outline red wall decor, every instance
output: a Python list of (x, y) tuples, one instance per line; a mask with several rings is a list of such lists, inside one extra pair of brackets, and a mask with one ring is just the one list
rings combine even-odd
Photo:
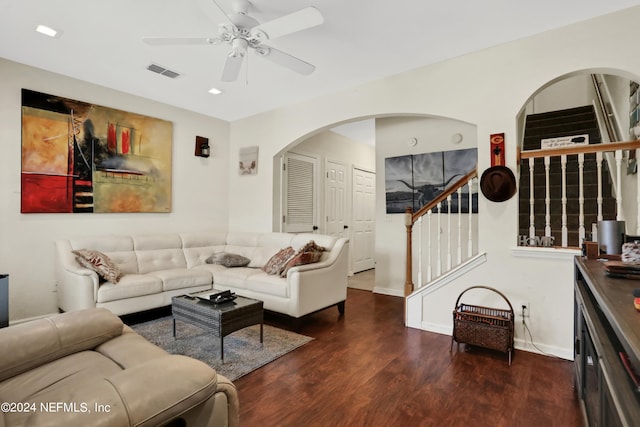
[(499, 133), (490, 135), (491, 153), (491, 166), (505, 166), (504, 141), (504, 133)]

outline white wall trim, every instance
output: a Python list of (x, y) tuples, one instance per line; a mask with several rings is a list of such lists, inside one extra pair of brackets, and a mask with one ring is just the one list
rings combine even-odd
[(412, 294), (407, 297), (405, 319), (406, 317), (406, 326), (424, 330), (422, 319), (423, 305), (423, 298), (428, 295), (447, 285), (458, 278), (466, 274), (478, 266), (486, 262), (487, 257), (485, 252), (476, 255), (433, 281), (430, 285), (421, 287), (415, 290)]
[(518, 247), (511, 248), (512, 255), (516, 257), (533, 258), (558, 259), (572, 259), (577, 255), (581, 255), (581, 251), (577, 249), (558, 248), (536, 247), (519, 246)]
[[(565, 360), (574, 361), (573, 348), (564, 348), (536, 343), (536, 348), (527, 340), (524, 340), (520, 338), (514, 338), (514, 349), (551, 357), (557, 357)], [(446, 335), (450, 337), (453, 335), (453, 327), (451, 324), (445, 325), (428, 322), (422, 322), (420, 329), (430, 332)], [(453, 344), (457, 344), (455, 340)]]
[(402, 290), (392, 288), (388, 288), (380, 287), (377, 286), (373, 288), (373, 292), (375, 293), (387, 295), (400, 297), (404, 297), (403, 292)]

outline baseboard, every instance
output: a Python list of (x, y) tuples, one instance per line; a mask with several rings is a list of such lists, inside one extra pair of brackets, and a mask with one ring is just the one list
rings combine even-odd
[(531, 342), (520, 339), (514, 339), (514, 345), (515, 349), (529, 352), (559, 358), (570, 361), (574, 360), (573, 348), (562, 348), (543, 344), (535, 343), (535, 348), (531, 343)]
[[(564, 348), (535, 343), (535, 347), (528, 341), (518, 338), (514, 339), (514, 349), (539, 354), (547, 356), (560, 358), (566, 360), (573, 361), (573, 348)], [(420, 329), (431, 332), (449, 336), (452, 336), (453, 332), (453, 327), (449, 325), (445, 325), (427, 322), (422, 322)]]
[(394, 288), (389, 288), (377, 287), (377, 286), (373, 288), (373, 292), (375, 293), (387, 295), (400, 297), (404, 297), (404, 295), (403, 290), (393, 289)]

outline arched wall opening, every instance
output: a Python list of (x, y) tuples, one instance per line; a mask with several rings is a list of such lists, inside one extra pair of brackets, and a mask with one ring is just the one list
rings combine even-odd
[[(283, 200), (286, 196), (283, 186), (283, 159), (290, 153), (312, 156), (316, 155), (319, 161), (319, 172), (317, 176), (321, 179), (325, 179), (327, 163), (335, 161), (342, 163), (347, 167), (347, 175), (352, 176), (353, 169), (360, 169), (375, 173), (375, 202), (373, 215), (375, 219), (375, 266), (387, 266), (378, 270), (386, 274), (376, 275), (376, 292), (401, 295), (400, 289), (390, 289), (388, 284), (405, 281), (397, 265), (404, 265), (404, 233), (403, 214), (387, 213), (385, 195), (385, 159), (390, 157), (477, 148), (477, 126), (457, 119), (423, 114), (386, 114), (382, 115), (358, 117), (328, 125), (307, 134), (288, 144), (273, 156), (273, 231), (289, 231), (283, 228), (284, 205)], [(330, 151), (336, 148), (336, 138), (330, 134), (336, 126), (363, 120), (375, 120), (375, 148), (372, 147), (372, 159), (368, 162), (362, 154), (358, 158), (350, 157), (348, 151)], [(324, 222), (327, 217), (324, 190), (322, 183), (319, 187), (318, 205), (319, 213), (318, 233), (333, 234)], [(353, 230), (352, 223), (347, 220), (348, 234)], [(347, 205), (352, 206), (353, 198), (348, 196)]]
[[(608, 68), (579, 70), (561, 75), (544, 84), (529, 97), (517, 115), (518, 145), (521, 150), (545, 148), (543, 141), (556, 137), (567, 138), (567, 132), (580, 128), (581, 124), (557, 123), (565, 128), (539, 128), (532, 122), (554, 116), (579, 109), (592, 109), (597, 122), (596, 129), (596, 138), (591, 138), (590, 143), (627, 141), (637, 139), (632, 130), (638, 121), (638, 94), (630, 92), (638, 78), (627, 71)], [(543, 225), (539, 204), (534, 203), (538, 215), (532, 223), (531, 200), (539, 198), (537, 193), (540, 189), (537, 183), (532, 191), (529, 187), (532, 165), (527, 161), (523, 161), (518, 165), (520, 172), (519, 208), (526, 211), (519, 213), (519, 243), (523, 236), (530, 236), (534, 229), (536, 236), (551, 224), (551, 231), (544, 231), (545, 236), (550, 233), (555, 237), (554, 246), (579, 246), (579, 235), (567, 238), (553, 218), (545, 220)], [(637, 192), (637, 180), (631, 171), (635, 166), (635, 155), (624, 152), (622, 162), (622, 184), (620, 188), (611, 190), (614, 198), (616, 193), (621, 194), (622, 204), (617, 210), (614, 202), (606, 202), (609, 189), (606, 178), (602, 185), (605, 199), (598, 213), (603, 220), (621, 218), (626, 221), (627, 234), (637, 234), (638, 229), (636, 196)], [(579, 212), (584, 216), (585, 240), (593, 240), (592, 231), (597, 229), (594, 209), (597, 202), (584, 186), (584, 209)], [(615, 181), (616, 163), (612, 153), (605, 153), (604, 170), (612, 174), (611, 181)], [(559, 207), (564, 203), (551, 192), (549, 207), (541, 207), (546, 211)], [(571, 208), (563, 221), (563, 229), (568, 229), (570, 233), (578, 228), (571, 221)], [(572, 203), (570, 189), (573, 184), (567, 177), (568, 206)], [(550, 167), (550, 177), (559, 172), (559, 166), (552, 163)], [(571, 163), (576, 156), (568, 156), (567, 168), (571, 171)], [(612, 118), (607, 132), (606, 117)], [(533, 168), (540, 171), (545, 166), (539, 165)], [(531, 125), (527, 125), (527, 117), (531, 117)], [(585, 170), (584, 175), (595, 173)], [(555, 130), (558, 135), (550, 135)], [(552, 180), (551, 189), (555, 185)], [(558, 116), (554, 121), (560, 121)]]

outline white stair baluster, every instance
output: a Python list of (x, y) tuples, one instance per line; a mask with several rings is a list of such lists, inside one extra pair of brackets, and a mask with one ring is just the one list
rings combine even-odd
[(451, 213), (452, 202), (451, 204), (452, 198), (450, 194), (447, 199), (447, 228), (448, 226), (447, 234), (447, 271), (451, 270), (452, 264), (452, 236), (451, 223), (452, 211)]
[(529, 205), (530, 209), (529, 216), (529, 220), (530, 224), (529, 229), (529, 238), (535, 238), (535, 212), (534, 207), (535, 203), (534, 186), (534, 166), (535, 158), (529, 158), (529, 177), (530, 175), (529, 184), (530, 190)]
[[(603, 192), (602, 174), (603, 156), (603, 152), (597, 152), (596, 155), (597, 180), (597, 221), (603, 221), (603, 197), (602, 190)], [(595, 236), (593, 236), (591, 240), (595, 240)]]
[(562, 247), (568, 247), (568, 239), (567, 216), (567, 197), (566, 190), (567, 182), (566, 175), (567, 155), (561, 155), (561, 164), (562, 186), (562, 193), (561, 197), (562, 209), (562, 227), (561, 231), (562, 235)]
[(468, 219), (468, 251), (467, 249), (468, 258), (471, 258), (473, 254), (473, 243), (472, 220), (472, 209), (473, 205), (472, 201), (473, 197), (472, 189), (475, 181), (473, 177), (468, 183), (468, 206), (469, 204), (468, 211), (469, 212)]
[(551, 223), (550, 200), (550, 156), (544, 156), (545, 174), (545, 236), (550, 238), (551, 234)]
[(438, 211), (437, 212), (437, 258), (436, 273), (439, 277), (442, 273), (442, 249), (441, 234), (442, 236), (441, 230), (442, 202), (439, 202), (437, 206)]
[[(637, 186), (636, 185), (637, 191), (636, 190), (637, 198), (636, 203), (637, 205), (637, 210), (636, 229), (635, 233), (636, 235), (640, 235), (640, 173), (636, 172)], [(635, 158), (636, 162), (640, 161), (640, 149), (636, 149), (635, 154)], [(636, 164), (636, 169), (637, 167), (637, 163)]]
[(417, 279), (418, 287), (422, 287), (424, 283), (422, 279), (422, 270), (423, 262), (422, 251), (423, 245), (422, 240), (423, 230), (422, 226), (423, 220), (423, 215), (418, 218), (418, 257), (418, 274)]
[(432, 224), (431, 219), (433, 208), (427, 212), (427, 228), (428, 232), (427, 259), (427, 282), (430, 282), (432, 278), (432, 256), (431, 252), (432, 244)]
[(461, 235), (462, 231), (461, 225), (462, 217), (462, 187), (459, 187), (457, 191), (458, 209), (458, 221), (457, 244), (457, 264), (462, 264), (462, 245), (461, 241), (462, 239)]
[(578, 231), (579, 233), (578, 246), (581, 246), (585, 238), (584, 215), (584, 154), (579, 152), (578, 157), (579, 185), (579, 227)]
[(620, 221), (624, 220), (623, 214), (622, 201), (622, 193), (621, 189), (622, 181), (622, 166), (623, 154), (622, 150), (615, 150), (616, 170), (616, 200), (617, 204), (616, 213), (616, 220)]

